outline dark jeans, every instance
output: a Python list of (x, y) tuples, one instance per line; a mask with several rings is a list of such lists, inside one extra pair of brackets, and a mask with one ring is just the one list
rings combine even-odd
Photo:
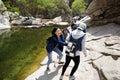
[(66, 61), (63, 67), (61, 76), (63, 76), (71, 60), (73, 60), (75, 64), (74, 67), (73, 67), (71, 72), (70, 75), (71, 76), (74, 74), (78, 67), (80, 62), (80, 56), (71, 57), (67, 55), (66, 56)]

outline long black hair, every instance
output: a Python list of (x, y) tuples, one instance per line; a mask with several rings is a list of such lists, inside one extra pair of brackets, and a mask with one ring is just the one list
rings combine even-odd
[(55, 36), (57, 35), (55, 33), (58, 28), (59, 27), (54, 27), (52, 31), (52, 35)]
[[(57, 29), (61, 29), (58, 27), (54, 27), (52, 31), (52, 35), (56, 37), (58, 36), (55, 34), (55, 33)], [(60, 38), (62, 38), (62, 34), (61, 33)]]

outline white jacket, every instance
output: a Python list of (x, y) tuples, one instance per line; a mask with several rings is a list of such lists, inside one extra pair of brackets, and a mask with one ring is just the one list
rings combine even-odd
[[(71, 32), (70, 34), (68, 34), (68, 36), (67, 36), (66, 41), (68, 42), (69, 45), (70, 34), (71, 34), (74, 39), (78, 39), (81, 38), (82, 36), (84, 36), (83, 40), (82, 40), (82, 51), (76, 51), (75, 56), (79, 56), (82, 53), (86, 54), (85, 41), (86, 40), (86, 36), (85, 33), (82, 31), (77, 29)], [(85, 35), (85, 36), (84, 36)]]

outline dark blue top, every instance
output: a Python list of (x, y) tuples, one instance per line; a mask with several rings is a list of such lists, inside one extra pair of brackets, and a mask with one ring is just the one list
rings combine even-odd
[(62, 47), (67, 44), (65, 41), (64, 37), (65, 36), (61, 35), (59, 40), (57, 37), (58, 36), (52, 36), (52, 38), (51, 42), (47, 44), (46, 49), (48, 53), (52, 52), (55, 47), (57, 47), (62, 46)]

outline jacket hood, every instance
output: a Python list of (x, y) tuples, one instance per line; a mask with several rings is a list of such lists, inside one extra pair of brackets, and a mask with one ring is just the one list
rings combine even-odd
[(78, 39), (84, 35), (85, 33), (82, 31), (77, 29), (73, 31), (72, 32), (72, 36), (74, 39)]

